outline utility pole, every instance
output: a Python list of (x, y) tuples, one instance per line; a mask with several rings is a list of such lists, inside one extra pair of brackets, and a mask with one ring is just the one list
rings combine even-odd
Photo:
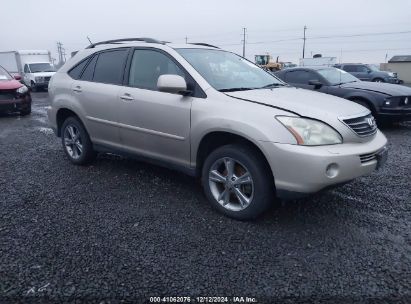
[(245, 52), (246, 36), (246, 30), (247, 30), (244, 26), (243, 31), (243, 41), (242, 39), (243, 45), (243, 58), (245, 58)]
[(59, 60), (58, 65), (60, 65), (60, 66), (64, 64), (66, 57), (65, 49), (63, 48), (63, 44), (61, 42), (57, 42), (57, 49), (59, 56)]
[(186, 35), (185, 39), (185, 43), (188, 44), (188, 37)]
[(304, 31), (303, 46), (303, 52), (302, 57), (304, 60), (305, 56), (305, 52), (306, 36), (306, 32), (307, 28), (308, 27), (304, 26)]
[(59, 65), (62, 60), (61, 49), (61, 43), (59, 42), (57, 42), (57, 50), (59, 58)]

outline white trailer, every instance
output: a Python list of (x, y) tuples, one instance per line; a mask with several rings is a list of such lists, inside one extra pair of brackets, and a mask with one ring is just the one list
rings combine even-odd
[(337, 62), (336, 57), (318, 57), (314, 58), (304, 58), (300, 59), (300, 66), (327, 66), (329, 67), (334, 65), (338, 63)]
[(35, 90), (41, 87), (46, 88), (51, 77), (55, 73), (55, 69), (51, 62), (51, 55), (49, 51), (45, 50), (20, 50), (16, 51), (6, 51), (0, 52), (0, 65), (10, 72), (12, 74), (20, 74), (25, 84)]

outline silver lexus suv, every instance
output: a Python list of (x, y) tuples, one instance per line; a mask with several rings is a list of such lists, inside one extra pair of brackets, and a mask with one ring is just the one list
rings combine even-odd
[(190, 174), (201, 178), (205, 194), (211, 204), (223, 213), (237, 219), (253, 219), (270, 206), (276, 197), (283, 199), (299, 198), (328, 187), (344, 183), (373, 171), (385, 162), (387, 155), (385, 136), (378, 130), (369, 110), (353, 102), (328, 95), (291, 87), (247, 60), (237, 55), (207, 44), (189, 44), (177, 45), (146, 38), (135, 38), (106, 41), (94, 44), (79, 52), (53, 76), (49, 86), (51, 105), (48, 111), (49, 120), (57, 136), (61, 137), (65, 154), (74, 164), (83, 165), (90, 163), (99, 151), (131, 155)]

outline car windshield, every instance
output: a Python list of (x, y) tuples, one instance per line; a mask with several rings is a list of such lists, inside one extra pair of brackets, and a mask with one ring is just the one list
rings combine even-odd
[(51, 64), (47, 63), (35, 63), (33, 64), (29, 64), (30, 70), (32, 73), (45, 72), (55, 72), (55, 69)]
[(11, 75), (7, 72), (4, 68), (0, 67), (0, 81), (7, 81), (12, 79)]
[(206, 80), (211, 86), (220, 91), (235, 91), (256, 89), (269, 88), (286, 85), (282, 81), (249, 61), (233, 53), (219, 50), (201, 49), (176, 49)]
[(375, 65), (366, 65), (373, 71), (380, 71), (380, 69)]
[(342, 70), (335, 68), (325, 68), (327, 69), (322, 69), (318, 70), (318, 73), (322, 75), (331, 85), (337, 85), (351, 82), (355, 82), (360, 81), (359, 79), (348, 73)]

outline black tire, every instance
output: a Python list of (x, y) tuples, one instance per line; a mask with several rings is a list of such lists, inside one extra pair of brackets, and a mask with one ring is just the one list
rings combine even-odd
[(38, 90), (38, 89), (34, 82), (32, 81), (31, 80), (30, 88), (32, 92), (37, 92)]
[(383, 82), (381, 83), (385, 82), (384, 79), (380, 78), (376, 78), (371, 81), (373, 82)]
[[(89, 135), (81, 121), (77, 117), (71, 116), (66, 119), (63, 124), (61, 130), (61, 137), (62, 141), (63, 149), (65, 153), (71, 162), (77, 165), (87, 165), (91, 163), (96, 157), (97, 153), (94, 151), (92, 142), (91, 141)], [(71, 155), (65, 143), (65, 136), (66, 132), (71, 133), (67, 131), (69, 127), (74, 127), (78, 132), (79, 136), (77, 137), (82, 147), (81, 153), (79, 153), (79, 149), (76, 147), (72, 148), (77, 151), (77, 158)]]
[[(270, 169), (260, 152), (253, 148), (246, 145), (230, 144), (218, 148), (209, 154), (204, 163), (202, 170), (202, 185), (207, 198), (213, 206), (222, 213), (229, 217), (240, 220), (248, 220), (256, 218), (269, 208), (275, 200), (275, 188), (274, 181)], [(220, 160), (227, 157), (234, 159), (244, 165), (251, 176), (253, 183), (253, 192), (252, 199), (248, 206), (241, 210), (229, 210), (217, 201), (210, 188), (209, 173), (213, 165)]]
[(20, 111), (20, 115), (25, 116), (31, 114), (32, 109), (31, 102), (28, 107), (26, 107), (28, 108)]

